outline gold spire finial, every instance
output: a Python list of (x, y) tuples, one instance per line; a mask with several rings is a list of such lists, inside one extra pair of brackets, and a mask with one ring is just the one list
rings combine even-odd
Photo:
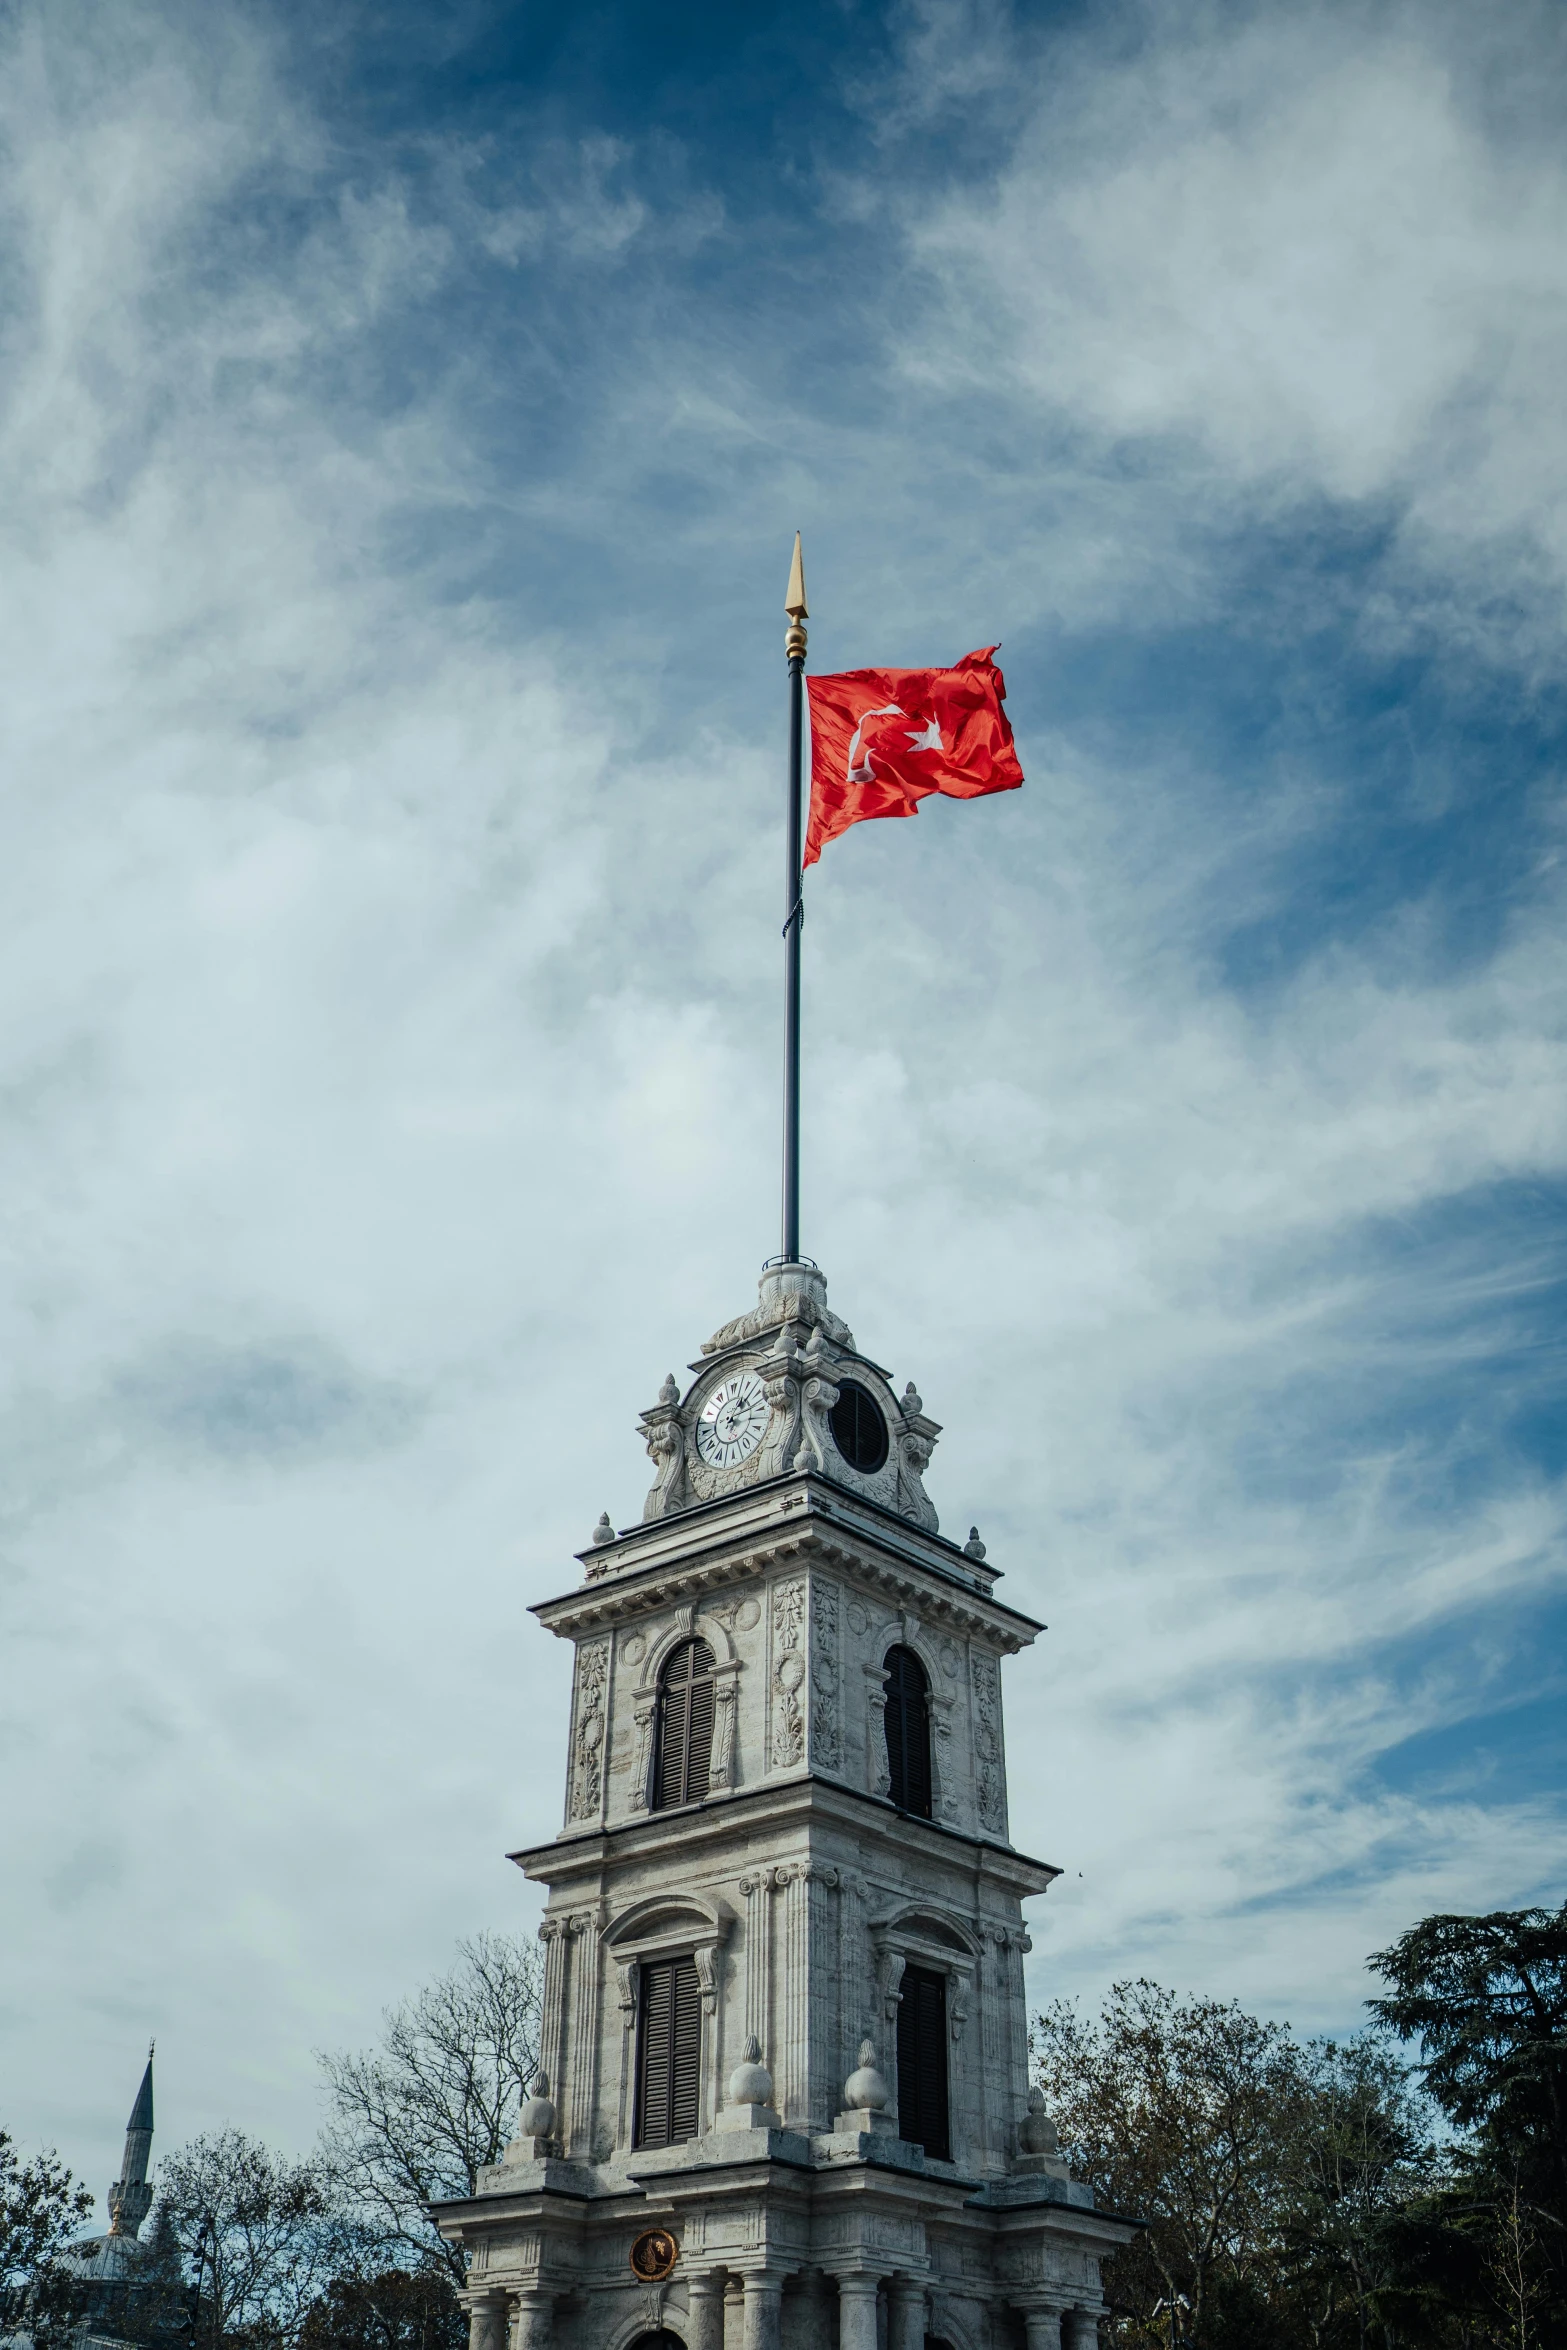
[(806, 651), (806, 631), (803, 624), (808, 615), (803, 569), (801, 533), (796, 532), (785, 607), (792, 624), (786, 633), (786, 659), (792, 659), (797, 656), (803, 661)]

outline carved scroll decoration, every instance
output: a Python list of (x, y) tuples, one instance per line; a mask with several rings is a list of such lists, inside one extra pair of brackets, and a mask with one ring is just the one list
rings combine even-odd
[(775, 1584), (772, 1597), (773, 1663), (773, 1696), (771, 1758), (774, 1769), (797, 1764), (803, 1757), (805, 1724), (799, 1695), (807, 1674), (802, 1650), (806, 1587), (803, 1579), (797, 1578)]
[(601, 1797), (606, 1724), (604, 1706), (609, 1650), (607, 1641), (585, 1643), (578, 1652), (577, 1685), (571, 1767), (569, 1818), (574, 1821), (593, 1819), (597, 1813)]
[(838, 1638), (838, 1592), (835, 1584), (813, 1581), (812, 1596), (811, 1684), (812, 1688), (811, 1725), (812, 1758), (817, 1768), (837, 1774), (842, 1764), (839, 1711)]
[(1004, 1809), (999, 1726), (999, 1698), (995, 1660), (977, 1652), (971, 1657), (971, 1676), (976, 1711), (975, 1740), (977, 1808), (982, 1825), (998, 1832), (1002, 1829)]

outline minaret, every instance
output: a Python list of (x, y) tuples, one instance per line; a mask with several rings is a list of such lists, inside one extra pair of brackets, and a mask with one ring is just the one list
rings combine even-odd
[(119, 2179), (110, 2185), (107, 2198), (113, 2236), (137, 2236), (153, 2202), (153, 2190), (146, 2180), (154, 2123), (153, 2100), (153, 2048), (150, 2044), (146, 2067), (126, 2128), (125, 2146)]
[[(923, 1481), (939, 1432), (911, 1382), (900, 1392), (831, 1308), (820, 1269), (793, 1258), (764, 1269), (756, 1304), (703, 1344), (686, 1388), (669, 1375), (640, 1427), (657, 1474), (640, 1523), (618, 1531), (604, 1518), (581, 1554), (582, 1580), (533, 1612), (575, 1655), (563, 1828), (549, 1844), (512, 1856), (548, 1891), (541, 2063), (504, 2160), (481, 2173), (474, 2196), (437, 2207), (443, 2233), (466, 2248), (472, 2350), (671, 2350), (869, 2350), (1092, 2350), (1103, 2306), (1099, 2262), (1136, 2232), (1067, 2174), (1029, 2070), (1022, 1906), (1059, 1873), (1011, 1842), (1000, 1672), (1043, 1628), (1002, 1601), (982, 1541), (944, 1538)], [(1035, 1672), (1028, 1703), (1048, 1707), (1048, 1681)]]

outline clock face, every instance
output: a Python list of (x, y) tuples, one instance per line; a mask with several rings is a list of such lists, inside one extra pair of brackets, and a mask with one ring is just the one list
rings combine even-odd
[(761, 1442), (770, 1414), (762, 1382), (756, 1373), (747, 1371), (721, 1383), (707, 1396), (696, 1425), (696, 1445), (703, 1460), (713, 1467), (731, 1468), (745, 1461)]

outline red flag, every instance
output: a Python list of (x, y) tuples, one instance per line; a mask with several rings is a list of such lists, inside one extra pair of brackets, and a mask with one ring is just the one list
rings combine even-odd
[(921, 799), (935, 792), (965, 799), (1020, 787), (1024, 780), (1004, 707), (1005, 685), (990, 648), (972, 653), (948, 670), (864, 669), (839, 675), (808, 677), (812, 741), (811, 797), (803, 864), (816, 862), (825, 843), (864, 818), (913, 816)]

